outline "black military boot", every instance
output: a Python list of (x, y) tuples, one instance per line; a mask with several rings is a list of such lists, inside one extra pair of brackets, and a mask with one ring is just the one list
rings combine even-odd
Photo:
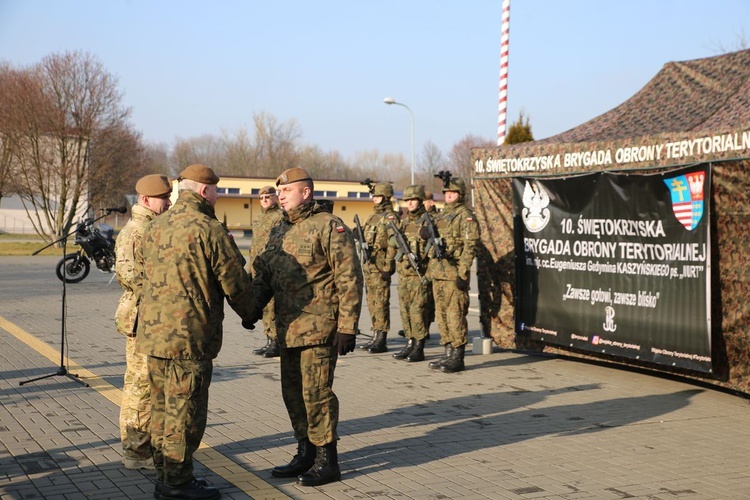
[(279, 357), (280, 351), (279, 345), (277, 339), (270, 339), (270, 344), (262, 357), (269, 358)]
[(304, 486), (318, 486), (341, 480), (341, 472), (338, 463), (336, 441), (316, 448), (316, 456), (313, 466), (305, 473), (300, 475), (297, 479), (297, 484)]
[[(164, 484), (162, 479), (157, 479), (155, 483), (154, 498), (158, 500), (161, 498), (161, 494)], [(204, 478), (194, 478), (194, 482), (204, 487), (208, 487), (208, 481)]]
[(274, 467), (271, 473), (273, 477), (284, 478), (295, 477), (309, 470), (314, 464), (316, 456), (316, 447), (306, 438), (298, 442), (297, 452), (288, 465)]
[(405, 337), (405, 331), (402, 329), (397, 332), (399, 336), (404, 337)]
[(217, 488), (206, 486), (194, 478), (189, 481), (179, 485), (172, 485), (165, 483), (162, 485), (160, 499), (165, 500), (179, 499), (182, 500), (215, 500), (220, 498), (221, 494)]
[[(425, 357), (424, 352), (424, 347), (426, 340), (424, 338), (417, 341), (414, 347), (411, 352), (407, 355), (406, 360), (408, 362), (417, 362), (424, 361)], [(409, 340), (414, 340), (413, 338)]]
[(267, 342), (263, 347), (259, 348), (253, 350), (252, 353), (256, 355), (264, 355), (265, 353), (269, 348), (272, 342), (272, 338), (268, 337)]
[(444, 345), (445, 351), (443, 356), (437, 360), (431, 361), (428, 365), (430, 369), (440, 369), (443, 363), (447, 361), (450, 357), (451, 353), (453, 350), (452, 344), (448, 343)]
[(369, 341), (365, 343), (358, 346), (358, 349), (367, 350), (372, 346), (375, 339), (374, 335)]
[(371, 346), (367, 349), (369, 353), (381, 353), (388, 352), (388, 348), (386, 342), (387, 337), (387, 333), (383, 331), (376, 331), (376, 335)]
[(465, 348), (465, 344), (456, 348), (454, 348), (452, 353), (448, 360), (447, 360), (440, 366), (440, 370), (445, 373), (452, 373), (459, 372), (465, 370), (464, 358)]
[(416, 344), (416, 338), (409, 338), (407, 343), (405, 347), (398, 352), (393, 354), (393, 358), (398, 359), (406, 359), (414, 348)]

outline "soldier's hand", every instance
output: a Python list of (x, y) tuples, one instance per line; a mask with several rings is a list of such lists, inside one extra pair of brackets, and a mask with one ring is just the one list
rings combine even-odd
[(457, 276), (456, 281), (456, 286), (460, 291), (464, 292), (468, 292), (470, 287), (469, 281), (467, 280), (462, 279), (461, 277)]
[(350, 352), (354, 352), (356, 345), (356, 340), (355, 335), (337, 332), (333, 344), (333, 346), (337, 349), (338, 355), (343, 356)]

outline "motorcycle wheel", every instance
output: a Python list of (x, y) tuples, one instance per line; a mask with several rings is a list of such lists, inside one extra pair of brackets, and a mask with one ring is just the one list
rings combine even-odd
[(85, 256), (81, 256), (77, 253), (73, 254), (68, 254), (57, 264), (56, 271), (57, 276), (62, 282), (64, 278), (63, 273), (63, 266), (65, 266), (65, 283), (77, 283), (86, 278), (90, 270), (90, 262)]

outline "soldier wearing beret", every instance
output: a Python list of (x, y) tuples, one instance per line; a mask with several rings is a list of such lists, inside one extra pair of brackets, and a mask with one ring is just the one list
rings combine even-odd
[[(259, 190), (261, 213), (253, 223), (253, 235), (249, 255), (249, 264), (248, 269), (252, 276), (254, 272), (252, 264), (255, 260), (265, 249), (272, 228), (278, 224), (283, 218), (283, 212), (278, 203), (278, 197), (274, 186), (265, 186)], [(272, 298), (263, 311), (263, 321), (264, 333), (267, 339), (266, 345), (258, 349), (253, 350), (253, 354), (271, 358), (279, 356), (279, 349), (276, 332), (274, 310), (274, 301)]]
[(122, 463), (126, 469), (154, 469), (150, 440), (150, 393), (146, 357), (136, 353), (136, 323), (138, 299), (133, 290), (135, 250), (141, 245), (144, 229), (147, 223), (170, 207), (171, 184), (165, 175), (151, 174), (143, 177), (136, 183), (137, 201), (131, 210), (131, 217), (119, 233), (115, 244), (116, 262), (116, 277), (123, 290), (115, 315), (116, 330), (126, 337), (126, 363), (119, 420), (121, 440), (123, 449)]
[(272, 468), (273, 477), (297, 477), (297, 484), (304, 486), (316, 486), (339, 480), (341, 475), (337, 455), (339, 401), (332, 389), (337, 358), (354, 350), (362, 298), (362, 273), (352, 234), (339, 218), (331, 214), (331, 206), (313, 199), (313, 180), (305, 169), (293, 168), (283, 172), (276, 180), (280, 203), (285, 213), (283, 220), (273, 228), (265, 250), (253, 263), (255, 275), (251, 286), (254, 308), (253, 319), (257, 320), (264, 305), (274, 296), (275, 302), (277, 336), (280, 347), (282, 395), (298, 445), (296, 454), (288, 464)]
[(372, 195), (372, 200), (374, 204), (374, 212), (365, 223), (363, 228), (364, 238), (370, 249), (370, 259), (363, 264), (363, 269), (368, 307), (370, 312), (374, 337), (371, 341), (360, 346), (361, 349), (365, 349), (370, 353), (380, 353), (387, 352), (387, 335), (390, 329), (390, 298), (391, 278), (395, 270), (395, 257), (396, 251), (388, 242), (389, 238), (388, 221), (399, 222), (398, 214), (394, 211), (391, 199), (394, 193), (392, 185), (385, 182), (374, 184)]
[(479, 227), (473, 212), (465, 205), (466, 185), (462, 178), (448, 178), (443, 187), (446, 203), (442, 212), (435, 217), (435, 226), (444, 244), (442, 261), (435, 258), (434, 249), (431, 249), (428, 273), (432, 283), (438, 323), (441, 335), (441, 344), (445, 346), (445, 355), (438, 360), (429, 363), (429, 367), (448, 373), (463, 371), (465, 367), (464, 362), (465, 346), (468, 341), (468, 325), (466, 317), (468, 313), (470, 271), (479, 239)]
[(245, 261), (231, 236), (214, 214), (219, 178), (210, 167), (195, 163), (179, 174), (179, 196), (172, 209), (149, 223), (136, 258), (139, 268), (136, 293), (140, 290), (137, 331), (137, 351), (147, 356), (152, 407), (151, 436), (157, 475), (156, 492), (163, 499), (213, 499), (221, 497), (219, 491), (193, 476), (193, 455), (200, 443), (207, 423), (208, 391), (211, 381), (214, 359), (219, 353), (223, 338), (224, 300), (245, 320), (251, 316), (250, 278), (244, 268)]
[[(401, 318), (407, 343), (403, 349), (393, 355), (394, 359), (401, 359), (411, 363), (425, 360), (424, 349), (428, 334), (427, 313), (426, 309), (430, 290), (428, 283), (424, 282), (422, 278), (427, 268), (427, 259), (424, 242), (420, 237), (420, 230), (424, 223), (422, 217), (425, 212), (423, 201), (425, 194), (423, 185), (410, 185), (404, 191), (403, 198), (407, 205), (408, 212), (399, 229), (403, 235), (405, 241), (419, 269), (414, 269), (406, 255), (400, 252), (396, 255), (396, 264), (398, 275), (398, 294)], [(391, 244), (395, 246), (393, 239)]]

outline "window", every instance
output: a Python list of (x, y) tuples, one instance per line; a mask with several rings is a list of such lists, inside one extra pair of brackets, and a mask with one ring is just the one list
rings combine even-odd
[(314, 190), (314, 196), (317, 197), (323, 197), (325, 196), (325, 192), (324, 191)]
[(252, 188), (251, 191), (251, 195), (258, 195), (260, 191), (260, 188)]
[(347, 197), (350, 198), (357, 198), (359, 193), (357, 192), (351, 192), (351, 191), (347, 193)]
[(240, 189), (238, 188), (225, 188), (221, 187), (223, 188), (217, 188), (217, 193), (220, 194), (236, 194), (236, 195), (240, 194)]

